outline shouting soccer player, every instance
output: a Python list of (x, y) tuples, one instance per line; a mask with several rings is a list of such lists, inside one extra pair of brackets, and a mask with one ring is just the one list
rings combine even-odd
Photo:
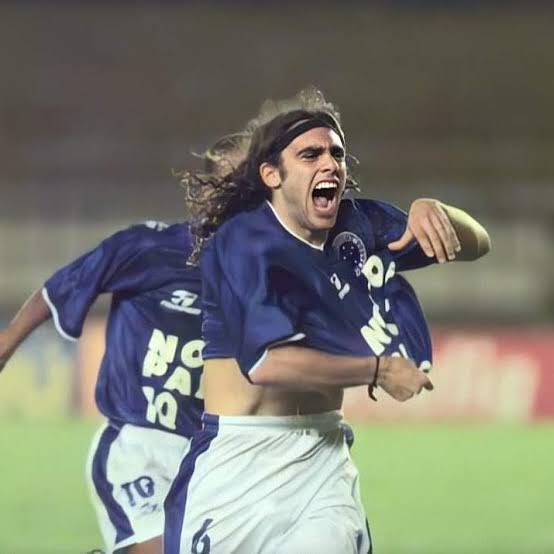
[[(105, 353), (100, 367), (96, 389), (96, 404), (107, 421), (98, 432), (91, 446), (87, 471), (92, 496), (104, 542), (109, 553), (146, 554), (161, 553), (163, 528), (163, 502), (193, 433), (199, 427), (203, 404), (201, 385), (203, 342), (201, 338), (200, 281), (199, 269), (186, 264), (192, 247), (188, 224), (169, 225), (153, 222), (130, 227), (107, 238), (97, 247), (58, 271), (47, 280), (43, 288), (32, 295), (5, 330), (0, 331), (0, 371), (26, 336), (50, 317), (59, 332), (65, 339), (78, 340), (90, 307), (101, 293), (112, 293), (112, 301), (107, 324)], [(228, 171), (242, 156), (239, 138), (223, 137), (204, 156), (208, 172)]]
[[(192, 198), (199, 198), (195, 231), (204, 245), (201, 261), (203, 285), (204, 384), (205, 408), (202, 430), (193, 439), (166, 501), (165, 553), (265, 552), (346, 554), (367, 552), (372, 548), (358, 489), (358, 476), (348, 454), (340, 425), (343, 388), (356, 385), (379, 386), (397, 400), (406, 400), (432, 384), (409, 358), (424, 366), (431, 353), (424, 317), (410, 288), (395, 272), (396, 264), (407, 268), (425, 265), (425, 256), (418, 247), (406, 250), (414, 235), (432, 258), (454, 257), (457, 247), (466, 258), (484, 254), (468, 254), (464, 240), (458, 245), (456, 232), (442, 205), (434, 201), (421, 201), (411, 209), (426, 213), (413, 219), (404, 234), (393, 228), (385, 262), (377, 254), (383, 238), (369, 212), (386, 213), (377, 203), (362, 205), (353, 201), (343, 223), (338, 220), (347, 177), (345, 139), (337, 119), (327, 110), (293, 110), (276, 116), (255, 131), (246, 161), (228, 177), (208, 182), (190, 175), (187, 180)], [(375, 226), (363, 229), (365, 259), (350, 256), (343, 240), (353, 244), (351, 226), (357, 227), (361, 217)], [(480, 227), (474, 228), (470, 219), (458, 226), (474, 242), (479, 242)], [(194, 189), (208, 186), (209, 192), (200, 196)]]

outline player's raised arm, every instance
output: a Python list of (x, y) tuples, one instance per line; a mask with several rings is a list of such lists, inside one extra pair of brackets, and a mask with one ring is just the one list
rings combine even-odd
[(269, 349), (263, 360), (255, 369), (250, 371), (249, 376), (253, 384), (303, 390), (319, 390), (327, 388), (356, 386), (363, 385), (382, 387), (391, 397), (404, 402), (423, 389), (432, 390), (433, 386), (427, 375), (419, 370), (412, 361), (401, 357), (362, 357), (335, 355), (310, 348), (294, 345), (285, 345)]
[(22, 342), (39, 326), (52, 316), (49, 308), (42, 295), (42, 290), (37, 290), (26, 300), (7, 327), (0, 331), (0, 371), (1, 371)]
[(463, 261), (473, 261), (487, 254), (491, 248), (491, 242), (489, 234), (483, 226), (466, 212), (458, 208), (441, 203), (441, 205), (446, 212), (450, 221), (454, 228), (461, 245), (461, 250), (456, 253), (456, 260)]
[(0, 332), (0, 370), (4, 367), (17, 348), (34, 329), (52, 316), (57, 330), (61, 336), (69, 340), (77, 340), (80, 336), (84, 322), (92, 305), (101, 293), (122, 290), (132, 287), (137, 290), (139, 283), (146, 288), (151, 285), (144, 277), (139, 266), (141, 252), (148, 250), (157, 231), (148, 225), (135, 225), (109, 236), (93, 249), (58, 270), (47, 280), (42, 288), (33, 293), (23, 305), (7, 328)]
[(401, 250), (413, 241), (417, 241), (424, 253), (431, 258), (435, 257), (440, 264), (449, 261), (473, 261), (485, 255), (490, 249), (491, 243), (487, 231), (473, 218), (461, 209), (446, 205), (435, 199), (421, 198), (414, 201), (409, 210), (407, 227), (403, 235), (397, 240), (388, 245), (389, 249), (395, 251)]

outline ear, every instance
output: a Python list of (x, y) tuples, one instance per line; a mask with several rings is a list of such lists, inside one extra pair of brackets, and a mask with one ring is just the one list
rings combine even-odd
[(265, 162), (260, 165), (259, 169), (259, 173), (261, 178), (265, 185), (272, 189), (275, 189), (279, 187), (281, 183), (281, 180), (278, 167), (274, 166), (267, 162)]

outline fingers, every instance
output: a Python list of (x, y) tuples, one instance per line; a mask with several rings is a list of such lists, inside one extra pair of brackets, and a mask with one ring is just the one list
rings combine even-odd
[(428, 377), (423, 373), (421, 373), (421, 377), (423, 377), (420, 381), (420, 383), (417, 390), (417, 394), (419, 395), (423, 389), (430, 391), (434, 390), (434, 387), (432, 383)]
[(379, 385), (381, 388), (397, 401), (404, 402), (415, 396), (416, 394), (420, 394), (423, 389), (432, 391), (434, 387), (427, 374), (419, 369), (412, 360), (405, 358), (392, 356), (389, 360), (386, 370), (381, 373), (382, 380)]
[(446, 262), (446, 255), (442, 244), (440, 235), (427, 218), (421, 224), (420, 228), (415, 232), (416, 238), (427, 256), (432, 257), (436, 257), (440, 264)]
[(430, 215), (430, 220), (440, 237), (445, 251), (449, 261), (453, 261), (456, 257), (456, 252), (461, 251), (461, 245), (454, 227), (444, 209), (439, 205)]
[(414, 203), (414, 209), (410, 212), (408, 224), (421, 248), (428, 257), (436, 257), (437, 261), (441, 263), (454, 260), (457, 252), (461, 251), (461, 245), (456, 232), (446, 212), (438, 202), (424, 199)]
[(438, 214), (432, 213), (430, 216), (431, 223), (438, 234), (440, 240), (444, 251), (449, 261), (455, 260), (455, 247), (453, 239), (449, 229), (445, 227), (441, 219)]
[(425, 379), (423, 384), (423, 388), (429, 391), (430, 391), (434, 390), (434, 386), (429, 378), (425, 375)]
[(388, 244), (388, 248), (393, 251), (400, 250), (407, 246), (414, 238), (412, 231), (408, 227), (401, 238)]
[(414, 387), (407, 387), (399, 391), (399, 395), (397, 396), (397, 400), (404, 402), (410, 399), (416, 395), (419, 395), (423, 389), (430, 391), (434, 390), (434, 386), (426, 374), (422, 373), (419, 373), (418, 378), (418, 382), (414, 383)]
[(451, 242), (452, 242), (455, 252), (461, 252), (461, 244), (458, 237), (455, 229), (452, 223), (445, 210), (442, 206), (439, 206), (437, 212), (439, 218), (443, 226), (446, 230)]
[(434, 387), (430, 379), (423, 374), (424, 379), (418, 380), (419, 382), (415, 382), (410, 386), (399, 386), (387, 391), (396, 400), (401, 402), (405, 402), (409, 400), (415, 396), (420, 394), (423, 389), (430, 391), (434, 390)]
[(415, 237), (419, 245), (423, 251), (427, 256), (431, 258), (435, 256), (435, 254), (431, 240), (428, 238), (427, 234), (424, 229), (418, 229), (415, 233)]

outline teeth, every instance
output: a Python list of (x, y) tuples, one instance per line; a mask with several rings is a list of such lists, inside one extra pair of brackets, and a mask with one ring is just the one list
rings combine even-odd
[(330, 189), (335, 189), (337, 188), (337, 184), (333, 182), (321, 182), (316, 185), (315, 190)]

